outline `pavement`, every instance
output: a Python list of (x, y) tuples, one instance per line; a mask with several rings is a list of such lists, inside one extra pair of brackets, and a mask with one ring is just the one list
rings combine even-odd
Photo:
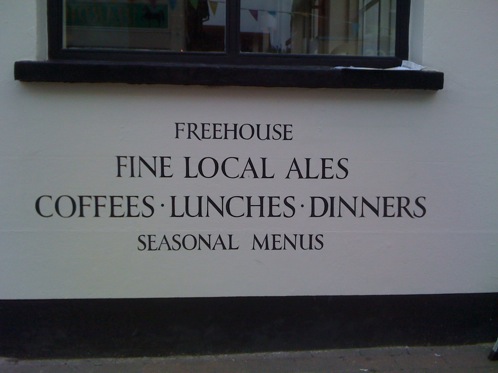
[(357, 349), (340, 349), (316, 351), (282, 352), (203, 356), (182, 356), (158, 358), (113, 358), (57, 360), (21, 360), (10, 358), (0, 358), (0, 373), (64, 373), (68, 372), (95, 373), (157, 373), (161, 372), (176, 373), (206, 373), (299, 372), (355, 372), (360, 373), (377, 372), (434, 372), (438, 373), (498, 372), (498, 361), (488, 360), (493, 344), (475, 344), (477, 345), (420, 347), (389, 347)]

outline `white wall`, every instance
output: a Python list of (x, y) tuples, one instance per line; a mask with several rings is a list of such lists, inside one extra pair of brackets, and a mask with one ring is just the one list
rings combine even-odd
[[(498, 292), (498, 128), (498, 75), (494, 72), (498, 58), (496, 19), (498, 12), (496, 0), (448, 0), (414, 2), (412, 56), (415, 61), (445, 72), (445, 89), (436, 93), (417, 91), (160, 86), (112, 84), (71, 84), (21, 83), (13, 80), (13, 65), (16, 60), (33, 60), (44, 54), (45, 37), (40, 33), (35, 0), (0, 1), (0, 202), (0, 299), (295, 295), (408, 294)], [(168, 201), (171, 195), (192, 195), (295, 196), (296, 212), (294, 218), (170, 218)], [(152, 218), (42, 218), (35, 212), (35, 200), (42, 195), (153, 195), (156, 210)], [(404, 196), (425, 198), (426, 215), (422, 218), (309, 218), (309, 196)], [(174, 140), (174, 122), (292, 123), (294, 140), (286, 142)], [(272, 180), (230, 180), (220, 177), (207, 180), (189, 180), (182, 177), (184, 156), (223, 158), (229, 156), (258, 159), (265, 156), (276, 175)], [(140, 252), (137, 237), (141, 234), (233, 234), (238, 250), (220, 251)], [(116, 177), (116, 155), (171, 155), (175, 177), (168, 179), (128, 179)], [(343, 180), (284, 180), (292, 158), (320, 157), (347, 158), (348, 177)], [(323, 234), (324, 249), (316, 251), (251, 251), (252, 236), (266, 233), (298, 233)]]

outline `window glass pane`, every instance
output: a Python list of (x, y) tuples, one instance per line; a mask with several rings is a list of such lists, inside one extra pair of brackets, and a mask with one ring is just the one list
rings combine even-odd
[(396, 0), (241, 0), (241, 48), (243, 52), (339, 55), (368, 56), (395, 56)]
[(206, 0), (65, 0), (64, 41), (65, 48), (100, 48), (163, 50), (180, 52), (187, 51), (225, 51), (225, 19), (226, 11), (224, 2), (213, 2)]

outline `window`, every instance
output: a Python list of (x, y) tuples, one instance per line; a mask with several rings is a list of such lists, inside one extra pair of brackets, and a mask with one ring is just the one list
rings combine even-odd
[[(385, 69), (399, 66), (408, 56), (408, 40), (410, 0), (48, 0), (49, 60), (44, 64), (16, 63), (16, 78), (29, 81), (28, 70), (37, 68), (40, 76), (58, 70), (51, 79), (58, 81), (116, 81), (132, 83), (154, 83), (320, 87), (404, 88), (405, 83), (397, 77), (401, 71), (386, 73)], [(410, 73), (403, 76), (422, 88), (426, 88), (424, 80), (430, 76)], [(351, 66), (383, 69), (381, 73), (334, 68)]]
[(51, 29), (50, 52), (52, 57), (58, 59), (70, 58), (87, 59), (167, 61), (200, 61), (204, 63), (271, 64), (305, 64), (383, 67), (399, 66), (401, 61), (407, 58), (409, 1), (405, 0), (60, 0), (50, 0), (49, 23)]

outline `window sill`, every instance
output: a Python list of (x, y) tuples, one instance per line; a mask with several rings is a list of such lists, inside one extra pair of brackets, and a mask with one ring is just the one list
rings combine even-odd
[(76, 61), (70, 60), (52, 61), (19, 61), (15, 63), (15, 80), (27, 82), (109, 83), (195, 85), (224, 86), (298, 87), (309, 88), (344, 88), (367, 89), (406, 89), (439, 90), (443, 88), (444, 76), (442, 72), (427, 70), (367, 69), (355, 68), (342, 68), (321, 66), (224, 65), (172, 63), (154, 63), (94, 61)]

